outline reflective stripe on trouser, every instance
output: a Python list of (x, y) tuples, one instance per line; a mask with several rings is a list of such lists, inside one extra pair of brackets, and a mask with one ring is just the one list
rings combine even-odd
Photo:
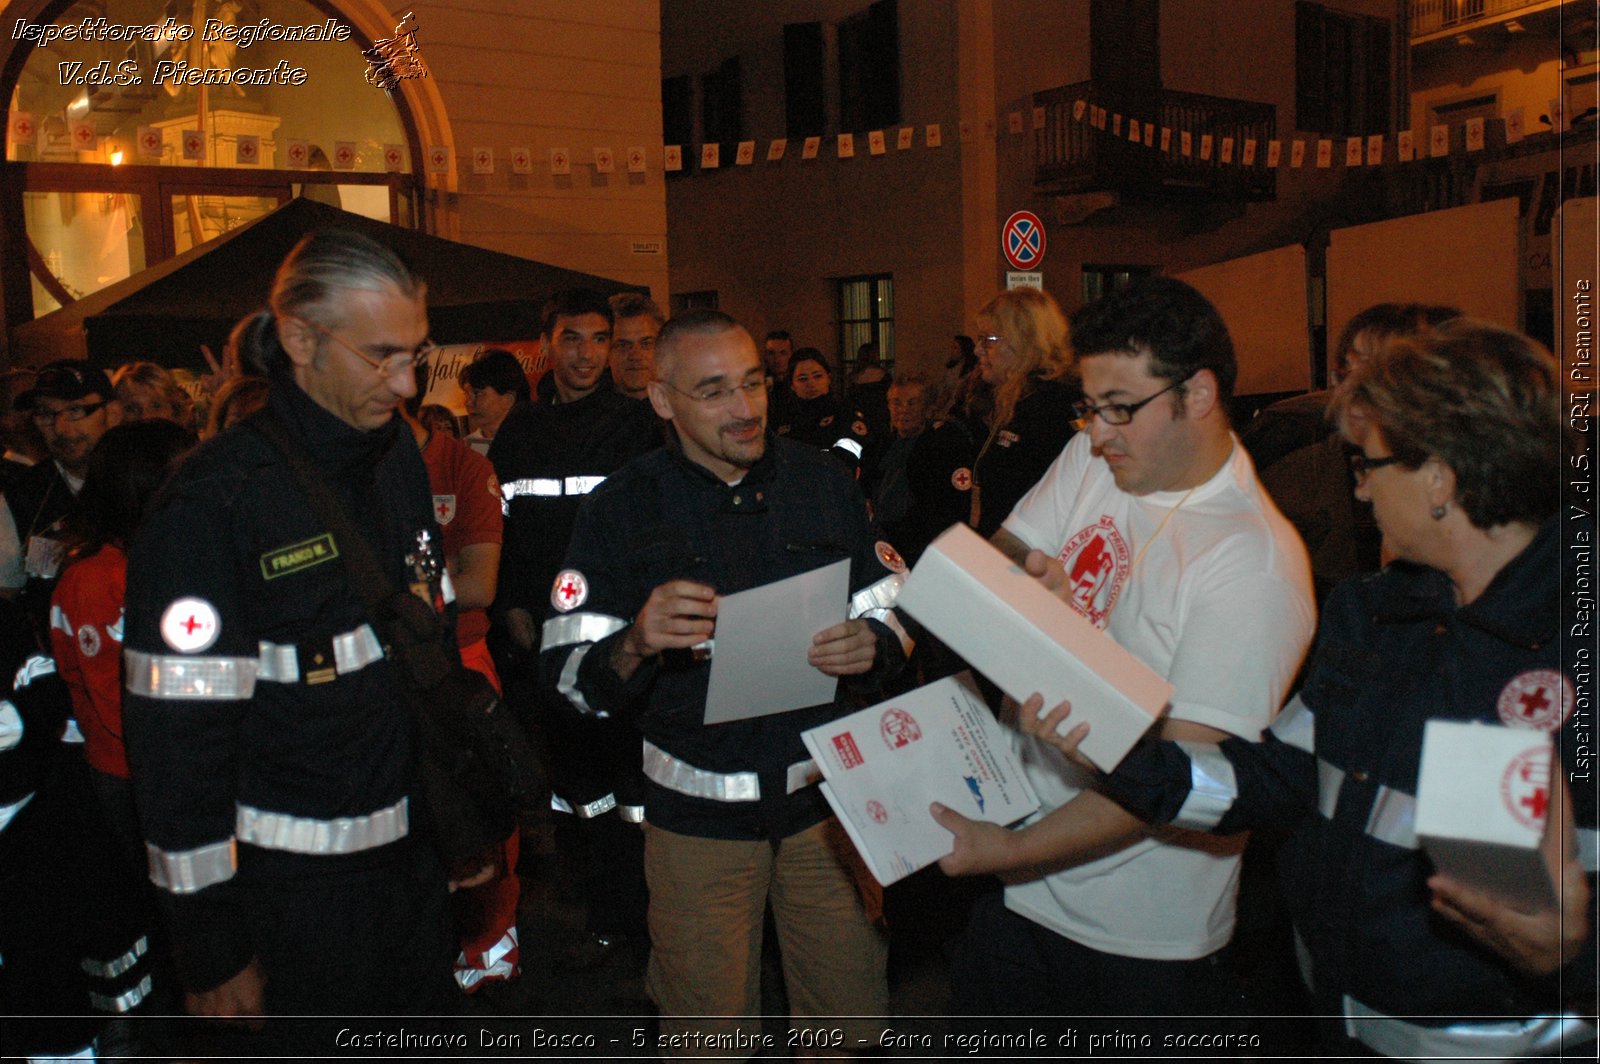
[(1573, 1014), (1545, 1015), (1519, 1020), (1480, 1023), (1462, 1022), (1440, 1027), (1427, 1027), (1380, 1013), (1345, 995), (1344, 1000), (1346, 1034), (1385, 1056), (1408, 1059), (1438, 1058), (1506, 1060), (1531, 1056), (1549, 1056), (1596, 1040), (1596, 1026)]

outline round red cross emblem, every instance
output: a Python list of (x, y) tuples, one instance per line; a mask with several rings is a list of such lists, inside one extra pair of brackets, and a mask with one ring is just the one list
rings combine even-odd
[(1507, 767), (1501, 782), (1501, 795), (1507, 809), (1516, 821), (1526, 827), (1542, 831), (1548, 811), (1551, 764), (1551, 752), (1548, 744), (1531, 748), (1516, 756)]
[(1497, 709), (1500, 719), (1509, 726), (1551, 732), (1558, 730), (1572, 711), (1575, 693), (1571, 681), (1561, 672), (1550, 669), (1536, 669), (1520, 673), (1508, 682), (1498, 698)]
[(556, 609), (563, 612), (571, 611), (584, 603), (588, 595), (587, 579), (578, 571), (569, 569), (557, 574), (551, 593), (551, 602)]

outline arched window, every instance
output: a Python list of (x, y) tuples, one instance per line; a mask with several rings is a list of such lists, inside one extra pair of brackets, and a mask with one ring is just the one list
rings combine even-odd
[(7, 316), (11, 324), (38, 316), (252, 220), (301, 193), (379, 220), (415, 225), (419, 185), (414, 179), (418, 139), (399, 95), (377, 86), (365, 51), (373, 46), (329, 4), (297, 0), (79, 0), (45, 5), (41, 15), (27, 19), (14, 3), (6, 13), (7, 29), (33, 46), (10, 84), (2, 85), (8, 105), (4, 202), (7, 230), (25, 232), (32, 312), (10, 305), (17, 286), (8, 287)]

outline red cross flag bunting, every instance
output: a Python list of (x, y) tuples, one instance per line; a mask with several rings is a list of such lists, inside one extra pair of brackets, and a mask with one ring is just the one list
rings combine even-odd
[(473, 153), (473, 173), (480, 175), (492, 174), (494, 170), (494, 154), (492, 148), (484, 147), (476, 147)]
[(561, 612), (568, 612), (582, 605), (587, 599), (589, 590), (586, 579), (580, 571), (568, 569), (559, 573), (554, 582), (551, 594), (552, 605)]
[(160, 131), (153, 127), (143, 126), (138, 128), (136, 138), (137, 154), (142, 158), (152, 158), (159, 159), (161, 154), (163, 141)]
[(646, 173), (646, 155), (644, 147), (630, 147), (627, 153), (627, 172), (632, 173)]
[(550, 163), (552, 176), (565, 176), (571, 174), (571, 159), (569, 151), (565, 148), (553, 148), (550, 153)]
[(520, 147), (512, 150), (510, 158), (513, 173), (521, 175), (527, 175), (532, 173), (533, 165), (531, 150), (525, 147)]
[(97, 145), (98, 139), (93, 123), (86, 120), (78, 120), (70, 123), (70, 137), (74, 149), (80, 151), (93, 151)]
[(1023, 271), (1035, 269), (1041, 264), (1046, 248), (1046, 234), (1042, 222), (1036, 214), (1026, 210), (1013, 213), (1006, 221), (1002, 230), (1002, 249), (1008, 261), (1015, 270)]
[(170, 649), (187, 654), (199, 653), (211, 647), (220, 635), (220, 619), (214, 607), (208, 601), (195, 597), (183, 597), (172, 602), (163, 613), (159, 627), (163, 640)]
[(333, 159), (333, 168), (343, 170), (349, 170), (354, 168), (357, 154), (355, 142), (343, 141), (336, 141)]
[(10, 126), (10, 135), (13, 142), (19, 146), (35, 147), (38, 127), (34, 115), (29, 112), (16, 111), (11, 113)]
[(309, 160), (309, 142), (302, 140), (289, 140), (286, 145), (286, 161), (291, 168), (304, 168)]
[(198, 130), (185, 130), (182, 136), (182, 153), (184, 161), (203, 161), (205, 157), (205, 142), (203, 134)]
[(609, 148), (595, 148), (594, 152), (595, 168), (597, 173), (604, 174), (612, 174), (615, 170), (615, 159), (613, 150)]
[(384, 160), (385, 170), (392, 173), (401, 171), (403, 167), (404, 155), (404, 149), (402, 145), (396, 144), (385, 144), (384, 149)]
[(254, 165), (260, 161), (260, 145), (258, 136), (250, 135), (239, 135), (236, 140), (236, 158), (239, 165)]

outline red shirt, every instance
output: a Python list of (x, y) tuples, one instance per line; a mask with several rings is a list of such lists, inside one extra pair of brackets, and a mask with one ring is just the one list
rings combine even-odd
[[(434, 515), (441, 528), (444, 552), (447, 558), (458, 556), (465, 547), (483, 543), (501, 544), (503, 523), (499, 485), (491, 462), (455, 437), (432, 432), (422, 452), (434, 500)], [(486, 608), (460, 611), (457, 622), (458, 644), (464, 647), (484, 638), (490, 628)]]
[(67, 566), (52, 596), (50, 637), (58, 672), (68, 686), (76, 718), (85, 740), (85, 755), (89, 764), (99, 771), (123, 778), (130, 776), (122, 735), (122, 657), (123, 607), (127, 560), (123, 550), (108, 544), (92, 555)]

